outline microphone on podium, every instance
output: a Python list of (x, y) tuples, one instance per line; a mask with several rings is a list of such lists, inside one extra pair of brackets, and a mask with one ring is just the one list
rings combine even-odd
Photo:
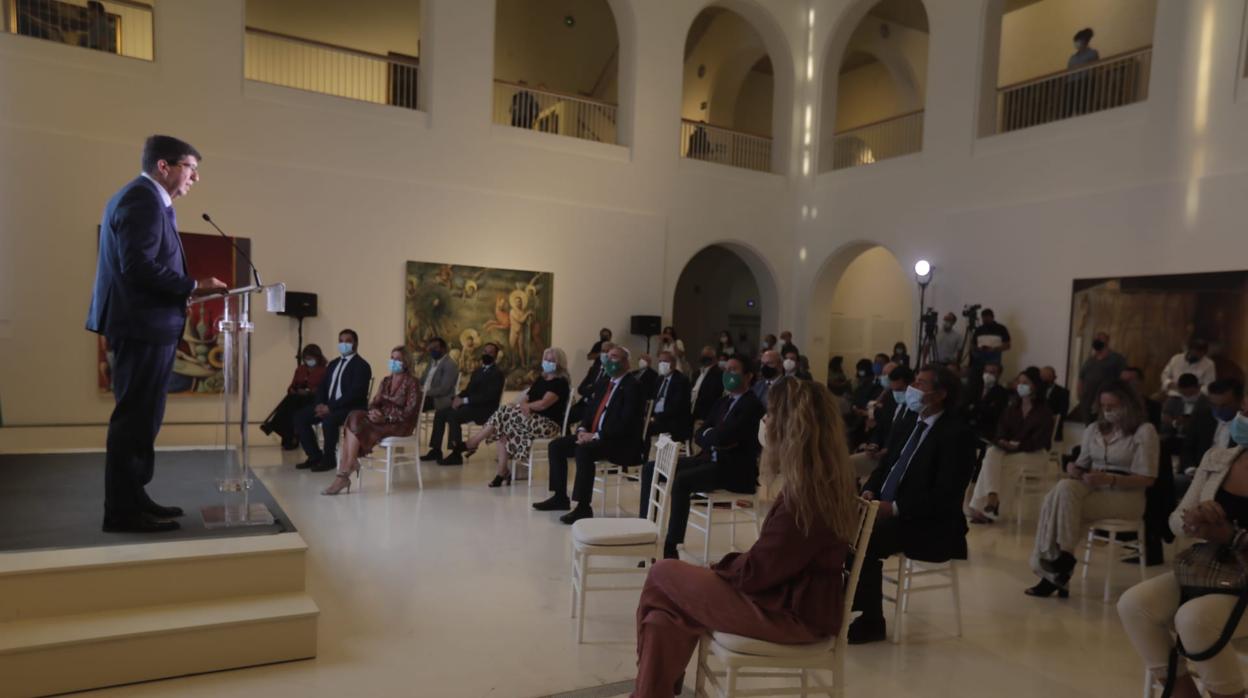
[(205, 212), (201, 216), (207, 222), (223, 237), (229, 241), (235, 250), (248, 264), (252, 271), (256, 286), (262, 286), (258, 270), (247, 254), (243, 252), (233, 239), (229, 236), (210, 218), (209, 214)]

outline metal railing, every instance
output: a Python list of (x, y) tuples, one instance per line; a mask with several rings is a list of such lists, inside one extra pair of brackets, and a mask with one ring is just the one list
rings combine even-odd
[(682, 119), (681, 126), (680, 151), (682, 157), (706, 161), (765, 172), (772, 172), (771, 157), (772, 138), (719, 127), (704, 123)]
[(245, 79), (351, 99), (417, 110), (419, 64), (417, 59), (397, 56), (385, 56), (247, 26), (245, 38), (244, 71)]
[(836, 134), (833, 144), (833, 169), (842, 169), (870, 164), (885, 159), (919, 152), (922, 148), (924, 116), (924, 110), (919, 110), (858, 127)]
[(998, 88), (997, 113), (997, 133), (1003, 133), (1139, 102), (1147, 99), (1151, 60), (1151, 46), (1110, 57), (1076, 69), (1063, 71)]
[(503, 81), (496, 80), (494, 84), (493, 123), (610, 144), (617, 144), (617, 105), (599, 101)]
[(4, 5), (4, 26), (8, 32), (74, 46), (150, 61), (154, 52), (152, 8), (150, 4), (128, 0), (102, 0), (98, 2), (83, 0), (7, 0)]

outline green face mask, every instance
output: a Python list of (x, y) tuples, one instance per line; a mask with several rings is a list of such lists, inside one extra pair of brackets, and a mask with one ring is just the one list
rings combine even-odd
[(722, 382), (726, 391), (733, 392), (740, 388), (742, 381), (742, 375), (738, 373), (726, 371), (722, 374)]
[(621, 368), (621, 363), (609, 358), (603, 363), (603, 368), (608, 376), (613, 378), (619, 375)]

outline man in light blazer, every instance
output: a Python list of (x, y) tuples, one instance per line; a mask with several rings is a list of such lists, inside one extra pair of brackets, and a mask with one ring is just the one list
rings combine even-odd
[(113, 356), (112, 384), (115, 407), (109, 420), (105, 464), (104, 532), (155, 532), (179, 529), (179, 523), (168, 519), (184, 514), (180, 507), (155, 504), (144, 489), (154, 475), (154, 443), (163, 420), (168, 382), (173, 368), (176, 348), (185, 326), (188, 298), (223, 290), (226, 284), (215, 278), (193, 279), (189, 273), (171, 202), (187, 193), (198, 180), (199, 153), (192, 145), (170, 136), (148, 137), (142, 153), (142, 173), (113, 196), (105, 208), (99, 230), (97, 271), (85, 329), (105, 336)]
[[(440, 337), (432, 337), (426, 344), (427, 353), (431, 361), (422, 378), (423, 389), (425, 398), (422, 411), (435, 411), (450, 407), (456, 392), (459, 376), (458, 364), (448, 355), (446, 342)], [(433, 441), (434, 433), (431, 429), (429, 450), (421, 459), (428, 461), (435, 461), (442, 458), (441, 443)]]

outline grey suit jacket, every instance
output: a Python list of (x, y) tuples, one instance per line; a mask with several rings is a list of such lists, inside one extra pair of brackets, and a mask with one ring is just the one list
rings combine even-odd
[(448, 356), (444, 357), (426, 369), (425, 375), (421, 378), (422, 386), (429, 379), (429, 371), (433, 371), (433, 377), (425, 397), (433, 400), (434, 409), (440, 409), (450, 407), (458, 385), (459, 371), (456, 362)]

